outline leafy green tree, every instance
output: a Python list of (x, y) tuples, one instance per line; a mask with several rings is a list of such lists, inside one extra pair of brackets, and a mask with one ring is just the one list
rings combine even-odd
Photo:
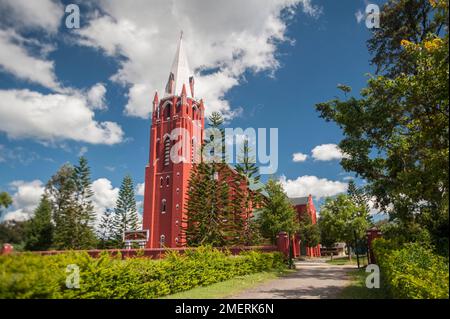
[(330, 231), (328, 237), (323, 238), (328, 242), (324, 245), (329, 245), (333, 241), (345, 242), (349, 250), (349, 258), (351, 258), (350, 247), (352, 247), (356, 237), (357, 238), (363, 238), (369, 226), (367, 212), (347, 195), (342, 194), (334, 198), (327, 198), (323, 206), (321, 207), (320, 214), (319, 224), (321, 228), (321, 233), (325, 235), (326, 231)]
[[(409, 233), (409, 227), (420, 226), (430, 233), (433, 243), (439, 251), (445, 251), (448, 246), (449, 203), (449, 125), (448, 20), (440, 34), (429, 34), (420, 42), (413, 43), (407, 39), (392, 38), (388, 41), (397, 42), (406, 60), (411, 61), (414, 71), (395, 73), (392, 77), (379, 76), (370, 78), (367, 87), (361, 93), (362, 98), (358, 99), (353, 97), (343, 101), (339, 99), (316, 105), (317, 109), (325, 120), (335, 122), (343, 129), (344, 137), (339, 146), (349, 156), (343, 159), (341, 163), (345, 170), (354, 172), (368, 182), (367, 191), (376, 201), (377, 208), (389, 212), (391, 221), (404, 228), (402, 232)], [(427, 17), (431, 19), (448, 18), (448, 1), (435, 0), (435, 10)], [(393, 63), (402, 64), (401, 60)]]
[(299, 224), (298, 233), (303, 244), (308, 247), (313, 247), (317, 246), (320, 242), (320, 230), (317, 224), (313, 224), (311, 216), (307, 213), (305, 213), (300, 216)]
[(95, 236), (91, 224), (92, 220), (89, 215), (85, 213), (83, 204), (79, 199), (79, 190), (77, 186), (77, 177), (74, 166), (66, 164), (60, 168), (56, 174), (51, 177), (46, 187), (46, 193), (52, 204), (53, 220), (55, 224), (54, 239), (54, 244), (57, 249), (87, 249), (95, 247)]
[(208, 141), (214, 145), (215, 145), (214, 149), (221, 149), (221, 154), (214, 154), (214, 156), (220, 156), (221, 162), (225, 163), (226, 159), (225, 148), (225, 131), (223, 127), (224, 120), (222, 115), (218, 112), (213, 112), (208, 119), (210, 128), (219, 130), (221, 135), (221, 139), (219, 141), (215, 140)]
[(14, 244), (15, 250), (20, 250), (24, 243), (25, 233), (26, 221), (7, 220), (0, 223), (0, 245), (3, 245), (5, 243)]
[(372, 56), (371, 63), (377, 67), (377, 74), (385, 74), (394, 78), (402, 73), (412, 73), (417, 68), (413, 58), (402, 49), (401, 40), (407, 40), (411, 42), (418, 43), (425, 41), (430, 33), (435, 34), (440, 34), (448, 24), (448, 16), (435, 11), (431, 0), (389, 0), (382, 8), (380, 14), (381, 28), (374, 28), (372, 32), (372, 36), (367, 42), (369, 51)]
[(119, 192), (119, 196), (117, 200), (116, 205), (114, 212), (114, 238), (118, 243), (119, 247), (123, 245), (122, 241), (123, 235), (125, 231), (131, 231), (136, 230), (140, 227), (139, 222), (136, 205), (134, 187), (133, 181), (130, 175), (126, 175), (123, 180)]
[(6, 192), (0, 192), (0, 217), (2, 212), (2, 207), (4, 208), (8, 208), (12, 203), (12, 199), (8, 193)]
[(52, 220), (52, 205), (48, 197), (44, 194), (41, 199), (39, 204), (34, 213), (33, 218), (28, 221), (25, 228), (25, 249), (28, 250), (41, 250), (39, 251), (47, 250), (51, 247), (53, 243), (53, 239), (54, 227)]
[(265, 238), (269, 239), (275, 244), (277, 234), (283, 231), (288, 233), (289, 235), (293, 235), (297, 230), (296, 213), (283, 189), (282, 185), (277, 180), (270, 179), (265, 186), (265, 191), (267, 192), (267, 196), (259, 218), (260, 225), (262, 234)]

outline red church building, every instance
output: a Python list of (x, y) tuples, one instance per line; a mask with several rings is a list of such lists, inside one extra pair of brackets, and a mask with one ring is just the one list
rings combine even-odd
[[(160, 99), (157, 92), (154, 96), (151, 129), (149, 162), (145, 170), (145, 184), (143, 222), (143, 230), (149, 230), (149, 240), (147, 244), (147, 248), (172, 247), (181, 246), (182, 221), (185, 213), (186, 198), (188, 183), (193, 163), (204, 134), (204, 108), (203, 101), (194, 97), (194, 78), (187, 61), (184, 50), (182, 38), (181, 37), (168, 79), (164, 94)], [(181, 159), (175, 162), (171, 158), (172, 146), (181, 140), (183, 144), (177, 155)]]
[[(300, 219), (303, 214), (309, 214), (310, 217), (313, 224), (317, 224), (317, 218), (316, 209), (311, 195), (307, 196), (309, 197), (290, 198), (291, 202), (298, 214), (297, 218)], [(303, 245), (300, 236), (296, 236), (294, 243), (293, 242), (294, 257), (304, 256), (315, 257), (321, 257), (320, 250), (320, 245), (313, 247), (307, 247)]]

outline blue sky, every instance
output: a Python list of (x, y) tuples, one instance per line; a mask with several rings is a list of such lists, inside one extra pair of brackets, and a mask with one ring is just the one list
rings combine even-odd
[[(313, 105), (339, 96), (336, 86), (341, 83), (351, 86), (356, 94), (366, 85), (367, 73), (372, 71), (366, 46), (370, 33), (363, 20), (358, 22), (355, 13), (365, 11), (367, 1), (357, 0), (335, 1), (304, 0), (268, 1), (265, 5), (250, 0), (244, 6), (242, 16), (222, 0), (214, 6), (194, 0), (165, 7), (169, 1), (146, 1), (139, 7), (121, 3), (85, 2), (81, 5), (81, 29), (70, 30), (65, 27), (64, 1), (41, 0), (38, 8), (26, 1), (0, 0), (0, 52), (0, 103), (0, 190), (10, 192), (14, 197), (14, 204), (9, 211), (9, 218), (23, 218), (31, 213), (46, 182), (64, 162), (75, 163), (81, 153), (89, 159), (96, 192), (96, 204), (99, 210), (112, 204), (123, 176), (130, 173), (136, 184), (143, 183), (145, 166), (148, 160), (149, 122), (148, 115), (155, 90), (160, 90), (165, 84), (177, 43), (179, 30), (184, 29), (189, 62), (201, 76), (196, 83), (208, 109), (221, 111), (230, 118), (227, 125), (231, 127), (279, 128), (279, 167), (277, 172), (291, 197), (312, 193), (319, 205), (326, 194), (335, 195), (343, 190), (351, 174), (344, 172), (333, 153), (342, 136), (337, 127), (320, 119)], [(305, 161), (293, 162), (293, 153), (308, 155)], [(145, 17), (145, 11), (158, 16), (169, 14), (170, 19)], [(203, 20), (199, 16), (199, 10), (208, 11)], [(57, 103), (63, 103), (71, 112), (64, 111)], [(385, 1), (371, 1), (378, 5)], [(316, 147), (315, 158), (311, 153)]]

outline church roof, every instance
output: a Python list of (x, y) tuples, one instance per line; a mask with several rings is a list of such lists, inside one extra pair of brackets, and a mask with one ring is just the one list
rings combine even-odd
[[(183, 41), (183, 34), (181, 34), (176, 54), (175, 55), (172, 66), (169, 76), (165, 91), (165, 97), (176, 95), (180, 95), (183, 89), (183, 84), (187, 88), (192, 87), (193, 83), (193, 73), (190, 69), (185, 51)], [(192, 88), (190, 91), (192, 98)]]

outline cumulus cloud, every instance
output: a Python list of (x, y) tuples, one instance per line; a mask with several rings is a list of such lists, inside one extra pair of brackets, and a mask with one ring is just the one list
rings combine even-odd
[(92, 87), (87, 93), (87, 99), (89, 102), (89, 106), (93, 109), (106, 109), (106, 99), (105, 101), (106, 88), (102, 83), (98, 83)]
[(293, 156), (293, 162), (303, 162), (307, 160), (308, 156), (305, 154), (298, 152), (300, 153), (294, 153)]
[(302, 176), (295, 179), (289, 179), (285, 177), (287, 176), (282, 176), (280, 179), (281, 184), (289, 197), (302, 197), (307, 196), (310, 194), (317, 199), (330, 196), (334, 196), (338, 194), (343, 193), (347, 191), (348, 184), (337, 181), (333, 181), (323, 178), (319, 178), (315, 176)]
[(136, 194), (140, 196), (144, 196), (145, 184), (146, 183), (138, 183), (136, 189)]
[(99, 221), (101, 216), (106, 209), (112, 209), (115, 207), (119, 192), (119, 188), (113, 187), (111, 181), (106, 178), (99, 178), (92, 183), (92, 190), (94, 194), (92, 199), (94, 207), (97, 217), (97, 221)]
[(279, 68), (279, 63), (276, 58), (277, 44), (286, 40), (286, 16), (298, 5), (306, 14), (316, 17), (320, 14), (320, 8), (312, 4), (311, 0), (251, 0), (245, 1), (235, 0), (215, 2), (203, 0), (181, 1), (113, 1), (109, 0), (98, 2), (104, 15), (95, 15), (84, 28), (78, 30), (79, 44), (98, 48), (109, 56), (122, 57), (119, 70), (112, 79), (129, 87), (128, 102), (125, 108), (125, 114), (144, 118), (148, 117), (151, 109), (150, 100), (153, 93), (157, 89), (161, 92), (167, 81), (169, 71), (176, 48), (180, 30), (184, 30), (186, 50), (190, 64), (196, 72), (196, 95), (205, 99), (207, 106), (207, 112), (221, 111), (230, 118), (234, 114), (225, 96), (228, 91), (237, 85), (245, 71), (257, 72), (266, 71), (272, 72)]
[(40, 180), (35, 180), (28, 182), (20, 180), (18, 181), (14, 181), (9, 184), (14, 189), (14, 193), (12, 197), (13, 201), (13, 210), (5, 214), (4, 220), (13, 220), (20, 221), (27, 220), (32, 217), (34, 211), (38, 204), (43, 193), (45, 188), (43, 184)]
[(11, 138), (34, 138), (43, 142), (48, 142), (52, 143), (66, 139), (96, 144), (106, 144), (110, 145), (120, 143), (123, 139), (123, 132), (120, 126), (113, 122), (98, 122), (94, 120), (94, 113), (88, 106), (88, 102), (85, 97), (76, 93), (72, 94), (43, 94), (24, 89), (26, 90), (0, 90), (0, 131), (4, 132)]
[(2, 18), (9, 24), (13, 24), (16, 28), (33, 29), (40, 29), (51, 34), (57, 32), (61, 19), (64, 14), (64, 9), (62, 5), (59, 1), (51, 0), (35, 0), (31, 1), (27, 0), (0, 0), (0, 11), (3, 13)]
[(324, 161), (339, 160), (345, 157), (347, 157), (347, 155), (343, 153), (341, 149), (335, 144), (325, 144), (317, 146), (312, 150), (312, 157), (316, 160), (320, 161)]
[(30, 41), (17, 34), (15, 31), (9, 29), (7, 30), (0, 30), (0, 69), (9, 73), (20, 79), (36, 83), (48, 88), (56, 90), (60, 90), (54, 71), (54, 62), (45, 59), (41, 57), (35, 57), (29, 54), (24, 44)]

